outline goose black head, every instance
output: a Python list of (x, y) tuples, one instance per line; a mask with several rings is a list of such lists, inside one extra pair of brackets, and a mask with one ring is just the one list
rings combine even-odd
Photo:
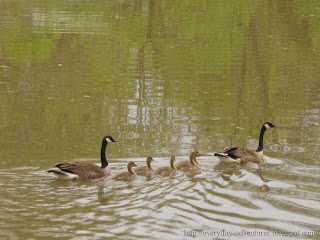
[(270, 122), (265, 122), (264, 125), (266, 128), (273, 128), (277, 127), (277, 126)]
[(115, 142), (119, 142), (116, 140), (112, 138), (114, 137), (110, 136), (106, 136), (102, 139), (104, 140), (108, 143)]

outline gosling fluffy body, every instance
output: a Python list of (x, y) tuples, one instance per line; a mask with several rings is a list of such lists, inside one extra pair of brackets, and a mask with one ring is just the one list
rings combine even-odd
[(149, 156), (146, 160), (146, 164), (147, 166), (138, 167), (134, 168), (136, 169), (134, 170), (137, 175), (148, 176), (149, 176), (153, 173), (153, 169), (151, 165), (151, 164), (154, 160), (153, 158)]
[(170, 167), (161, 167), (154, 170), (153, 173), (154, 175), (169, 176), (173, 174), (177, 169), (175, 165), (176, 158), (174, 157), (176, 156), (171, 156), (170, 159)]
[(176, 168), (179, 170), (183, 171), (187, 171), (196, 170), (198, 167), (198, 163), (196, 157), (200, 156), (200, 154), (196, 149), (189, 154), (189, 160), (185, 160), (180, 162), (176, 164)]
[(128, 172), (123, 172), (117, 173), (111, 176), (110, 179), (110, 180), (125, 181), (130, 181), (135, 179), (136, 175), (135, 171), (132, 168), (136, 167), (136, 164), (134, 162), (130, 161), (129, 161), (127, 165)]

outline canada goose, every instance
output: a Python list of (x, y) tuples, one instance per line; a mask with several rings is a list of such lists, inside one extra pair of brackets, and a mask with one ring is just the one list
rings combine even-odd
[(244, 163), (250, 162), (254, 162), (260, 164), (262, 164), (263, 160), (262, 161), (263, 153), (263, 139), (265, 131), (269, 128), (273, 128), (277, 127), (277, 126), (270, 122), (265, 122), (262, 127), (260, 132), (259, 143), (258, 147), (256, 151), (245, 148), (242, 148), (235, 146), (226, 147), (223, 151), (224, 152), (214, 153), (216, 154), (214, 155), (219, 157), (220, 161), (225, 162), (233, 162), (241, 164)]
[(134, 169), (136, 170), (134, 170), (137, 175), (148, 176), (152, 174), (153, 170), (152, 165), (151, 167), (151, 162), (155, 160), (153, 158), (149, 156), (146, 160), (146, 165), (148, 166), (138, 167)]
[(153, 174), (157, 175), (168, 176), (172, 175), (177, 169), (175, 165), (175, 156), (171, 156), (170, 159), (170, 167), (162, 167), (158, 168), (153, 171)]
[(118, 142), (110, 136), (106, 136), (102, 139), (101, 152), (101, 167), (98, 166), (92, 163), (80, 162), (68, 162), (58, 163), (47, 171), (54, 173), (58, 178), (65, 179), (90, 179), (103, 177), (111, 174), (111, 170), (106, 158), (106, 150), (107, 144), (113, 142)]
[(130, 161), (129, 161), (127, 165), (128, 172), (123, 172), (117, 173), (111, 176), (110, 179), (111, 180), (127, 181), (134, 180), (136, 175), (135, 171), (131, 168), (136, 167), (136, 164), (134, 162)]
[(189, 171), (192, 170), (197, 169), (198, 165), (198, 163), (196, 159), (196, 157), (200, 156), (200, 154), (196, 149), (189, 154), (189, 160), (182, 161), (176, 164), (176, 168), (179, 170), (185, 171)]

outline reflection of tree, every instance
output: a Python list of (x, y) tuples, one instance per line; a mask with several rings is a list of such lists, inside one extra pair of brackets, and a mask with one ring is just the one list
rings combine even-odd
[[(107, 2), (100, 0), (91, 5), (84, 1), (65, 3), (64, 8), (58, 3), (35, 8), (33, 4), (24, 4), (15, 11), (0, 10), (0, 23), (0, 63), (10, 66), (6, 78), (14, 94), (2, 93), (0, 106), (7, 111), (0, 119), (5, 126), (4, 137), (16, 138), (22, 133), (26, 139), (30, 138), (34, 141), (24, 149), (43, 149), (43, 142), (47, 141), (53, 148), (61, 144), (57, 152), (81, 146), (84, 152), (95, 144), (102, 134), (110, 131), (121, 136), (124, 145), (133, 146), (130, 153), (149, 152), (162, 153), (164, 148), (178, 151), (201, 146), (218, 148), (231, 143), (244, 145), (249, 135), (255, 140), (262, 121), (275, 119), (279, 112), (287, 115), (286, 124), (291, 125), (296, 123), (290, 116), (310, 105), (317, 93), (306, 96), (305, 86), (309, 76), (316, 78), (314, 69), (317, 65), (318, 53), (302, 56), (299, 49), (306, 53), (310, 47), (315, 47), (317, 32), (316, 21), (306, 13), (316, 14), (315, 1), (309, 1), (305, 6), (301, 1), (289, 2), (246, 2), (232, 1), (228, 4), (205, 1), (129, 1)], [(310, 83), (309, 90), (318, 88)], [(230, 124), (245, 128), (241, 131)], [(298, 99), (299, 104), (288, 106)], [(141, 151), (142, 142), (147, 147)], [(34, 128), (34, 123), (42, 125)], [(31, 130), (38, 132), (40, 137), (35, 134)], [(131, 139), (140, 139), (138, 143)], [(303, 126), (301, 118), (299, 124)]]

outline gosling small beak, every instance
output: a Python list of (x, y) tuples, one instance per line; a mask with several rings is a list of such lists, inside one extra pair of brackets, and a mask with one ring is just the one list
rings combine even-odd
[(152, 157), (152, 161), (156, 161), (153, 159)]

